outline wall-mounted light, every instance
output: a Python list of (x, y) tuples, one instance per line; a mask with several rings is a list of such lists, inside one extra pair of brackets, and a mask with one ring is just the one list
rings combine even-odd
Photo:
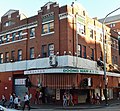
[(64, 51), (64, 55), (66, 55), (66, 51)]
[(40, 54), (36, 57), (39, 58), (40, 58), (41, 55)]
[(69, 51), (70, 56), (71, 55), (71, 51)]
[(76, 55), (77, 55), (76, 51), (75, 54)]
[(56, 55), (59, 55), (59, 52), (57, 52)]

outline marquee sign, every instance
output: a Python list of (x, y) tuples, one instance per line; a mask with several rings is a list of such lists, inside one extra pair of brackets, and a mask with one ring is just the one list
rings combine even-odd
[(81, 69), (67, 68), (52, 68), (50, 69), (44, 69), (32, 70), (24, 71), (25, 76), (26, 75), (31, 74), (38, 74), (43, 73), (41, 74), (46, 73), (83, 73), (96, 74), (102, 74), (101, 71), (93, 70), (85, 69)]

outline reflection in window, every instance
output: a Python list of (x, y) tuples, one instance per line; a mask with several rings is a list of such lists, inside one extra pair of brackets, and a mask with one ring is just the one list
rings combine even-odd
[(83, 58), (86, 58), (86, 46), (83, 46)]
[(54, 44), (49, 44), (48, 49), (48, 56), (54, 55)]
[(20, 50), (22, 49), (18, 50), (18, 61), (21, 61), (22, 59), (22, 50)]
[(3, 63), (3, 53), (0, 53), (0, 63)]
[(42, 57), (47, 57), (47, 46), (46, 45), (42, 45)]
[(16, 32), (12, 33), (12, 41), (15, 41), (16, 33), (14, 33)]
[(0, 39), (0, 44), (4, 43), (4, 36), (1, 36)]
[(31, 28), (30, 31), (30, 37), (34, 37), (35, 35), (35, 28)]
[(79, 43), (78, 48), (78, 57), (82, 57), (82, 47)]
[(34, 47), (30, 48), (30, 59), (34, 59), (35, 57)]
[(91, 59), (94, 60), (94, 49), (91, 48)]
[(15, 50), (11, 51), (11, 61), (15, 61), (15, 51), (13, 51)]
[(77, 23), (77, 29), (78, 33), (83, 34), (85, 34), (85, 25), (81, 24), (82, 23)]
[(6, 36), (6, 42), (9, 42), (10, 40), (10, 35), (8, 33)]
[(6, 63), (9, 62), (9, 52), (6, 52), (5, 55), (5, 61)]
[(22, 31), (19, 31), (18, 34), (18, 40), (22, 39)]
[(90, 29), (90, 38), (94, 39), (93, 38), (93, 29)]
[(42, 27), (42, 34), (49, 33), (54, 31), (54, 22), (49, 22), (51, 23), (43, 24)]

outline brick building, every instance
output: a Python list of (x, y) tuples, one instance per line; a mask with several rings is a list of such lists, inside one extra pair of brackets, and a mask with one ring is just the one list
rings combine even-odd
[[(51, 2), (47, 2), (38, 12), (38, 14), (28, 18), (17, 10), (10, 10), (1, 17), (0, 30), (0, 89), (1, 87), (0, 95), (5, 94), (6, 97), (9, 98), (9, 93), (14, 92), (18, 95), (23, 99), (25, 91), (29, 91), (32, 95), (32, 100), (34, 101), (36, 91), (43, 91), (43, 102), (45, 102), (45, 98), (47, 98), (47, 102), (52, 102), (56, 101), (58, 102), (62, 102), (62, 96), (64, 92), (72, 93), (75, 105), (78, 103), (89, 102), (91, 97), (98, 92), (101, 97), (104, 101), (104, 85), (103, 56), (103, 36), (102, 25), (95, 17), (94, 19), (90, 18), (87, 12), (84, 7), (79, 4), (72, 3), (71, 7), (67, 5), (59, 7), (59, 4)], [(105, 32), (105, 37), (106, 55), (107, 59), (106, 61), (108, 89), (108, 97), (111, 99), (117, 97), (120, 79), (119, 71), (120, 63), (120, 57), (118, 43), (118, 34), (112, 33), (109, 27), (105, 26), (106, 34)], [(26, 87), (26, 79), (30, 81), (31, 84), (27, 84), (28, 86), (31, 85), (30, 87)], [(113, 45), (111, 39), (112, 38), (117, 42)], [(113, 67), (115, 63), (117, 68)], [(113, 63), (113, 55), (115, 59)]]

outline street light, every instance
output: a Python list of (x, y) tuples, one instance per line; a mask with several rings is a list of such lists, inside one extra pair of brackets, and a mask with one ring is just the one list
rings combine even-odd
[(105, 91), (105, 104), (108, 105), (107, 96), (107, 83), (106, 70), (106, 55), (105, 51), (106, 53), (105, 48), (105, 37), (104, 28), (104, 24), (106, 20), (107, 17), (111, 14), (115, 12), (120, 9), (120, 7), (112, 11), (106, 15), (102, 22), (102, 26), (103, 36), (103, 46), (104, 60), (104, 77)]

